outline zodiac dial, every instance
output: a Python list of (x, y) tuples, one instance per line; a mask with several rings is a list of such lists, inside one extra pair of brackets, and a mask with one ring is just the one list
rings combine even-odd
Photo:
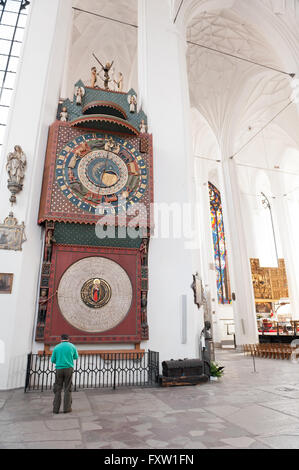
[(97, 150), (87, 154), (87, 155), (80, 160), (78, 167), (78, 174), (80, 182), (92, 193), (100, 195), (110, 195), (118, 192), (125, 187), (128, 181), (128, 170), (126, 165), (121, 158), (111, 152), (101, 150)]

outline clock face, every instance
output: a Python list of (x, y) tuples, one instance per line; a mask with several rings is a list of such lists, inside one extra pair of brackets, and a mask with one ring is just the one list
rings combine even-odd
[(145, 161), (131, 143), (119, 138), (96, 133), (98, 134), (86, 134), (76, 138), (67, 144), (59, 154), (56, 161), (56, 180), (66, 198), (73, 204), (79, 208), (92, 214), (96, 214), (96, 208), (101, 204), (110, 204), (114, 213), (128, 208), (142, 199), (148, 184), (148, 173)]
[(129, 175), (127, 166), (119, 156), (111, 152), (103, 150), (96, 150), (89, 153), (79, 161), (78, 170), (78, 176), (81, 183), (86, 188), (92, 193), (98, 196), (108, 196), (117, 193), (126, 187)]

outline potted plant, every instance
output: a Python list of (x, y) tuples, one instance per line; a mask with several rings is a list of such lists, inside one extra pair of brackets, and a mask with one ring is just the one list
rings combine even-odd
[(218, 363), (212, 361), (210, 364), (210, 374), (211, 372), (210, 380), (213, 381), (218, 381), (218, 379), (222, 377), (224, 373), (224, 367), (219, 365)]

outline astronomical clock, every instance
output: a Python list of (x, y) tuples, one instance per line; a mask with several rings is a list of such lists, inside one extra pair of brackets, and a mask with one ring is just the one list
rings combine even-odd
[(133, 89), (126, 93), (87, 87), (81, 81), (76, 84), (82, 91), (82, 100), (67, 100), (58, 105), (57, 120), (50, 126), (38, 222), (44, 227), (44, 248), (41, 273), (39, 306), (35, 340), (48, 346), (59, 342), (61, 334), (66, 333), (75, 344), (129, 343), (137, 345), (148, 339), (147, 308), (148, 284), (148, 254), (151, 225), (151, 204), (153, 200), (152, 159), (152, 137), (147, 132), (145, 114), (132, 105), (131, 96), (137, 97)]

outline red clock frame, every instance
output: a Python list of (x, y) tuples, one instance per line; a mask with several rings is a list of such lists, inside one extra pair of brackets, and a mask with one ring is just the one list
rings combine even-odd
[[(142, 341), (141, 326), (141, 264), (140, 253), (139, 249), (119, 248), (95, 247), (64, 245), (54, 245), (53, 249), (51, 271), (49, 283), (49, 296), (44, 340), (45, 344), (57, 344), (60, 340), (61, 334), (65, 333), (69, 335), (72, 342), (76, 344), (127, 343), (133, 343), (137, 344)], [(63, 275), (68, 268), (78, 261), (90, 257), (104, 257), (117, 263), (125, 270), (129, 277), (132, 284), (133, 292), (133, 297), (130, 309), (122, 322), (112, 329), (101, 333), (88, 333), (77, 329), (70, 324), (63, 316), (58, 305), (57, 292), (60, 281)]]

